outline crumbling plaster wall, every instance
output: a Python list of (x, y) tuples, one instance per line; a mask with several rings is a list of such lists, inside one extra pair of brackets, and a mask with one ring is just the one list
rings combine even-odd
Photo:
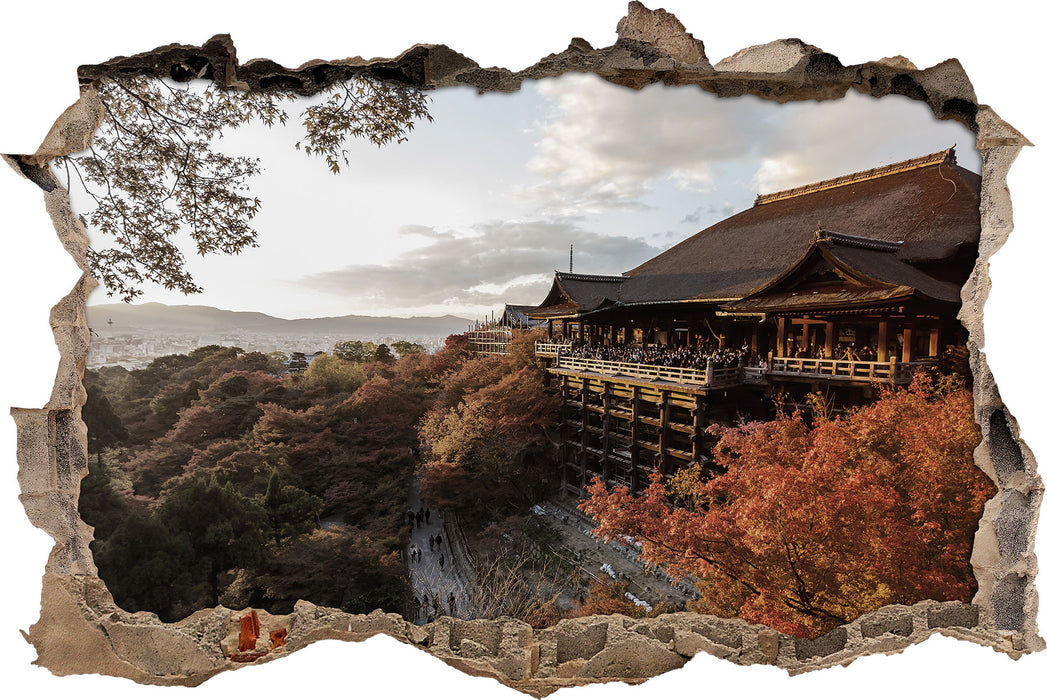
[(959, 120), (975, 132), (983, 155), (983, 230), (980, 259), (964, 291), (963, 319), (970, 331), (978, 419), (986, 438), (975, 457), (1001, 489), (985, 509), (973, 559), (980, 586), (973, 605), (925, 603), (909, 608), (890, 606), (814, 641), (796, 640), (764, 628), (688, 614), (666, 616), (650, 624), (614, 617), (562, 623), (551, 630), (535, 631), (516, 621), (462, 623), (444, 619), (420, 629), (392, 615), (354, 616), (301, 603), (288, 620), (288, 652), (323, 638), (362, 639), (381, 632), (415, 645), (470, 673), (488, 675), (533, 694), (545, 694), (560, 686), (611, 678), (640, 679), (677, 666), (699, 650), (744, 663), (766, 663), (797, 672), (847, 662), (861, 655), (895, 650), (922, 640), (935, 631), (985, 644), (1015, 656), (1043, 647), (1035, 628), (1036, 594), (1032, 582), (1037, 570), (1032, 541), (1042, 490), (1033, 459), (1002, 402), (980, 349), (984, 339), (981, 313), (988, 290), (987, 259), (1004, 241), (1012, 228), (1006, 173), (1026, 140), (977, 98), (959, 63), (950, 60), (921, 72), (902, 57), (846, 67), (833, 56), (795, 39), (749, 48), (711, 66), (702, 46), (671, 15), (632, 3), (614, 45), (600, 50), (577, 38), (567, 49), (519, 72), (485, 68), (444, 46), (417, 45), (393, 60), (315, 63), (291, 70), (262, 59), (238, 65), (231, 39), (219, 36), (200, 47), (174, 46), (81, 69), (82, 99), (62, 116), (36, 155), (4, 158), (43, 190), (46, 205), (63, 245), (85, 273), (71, 293), (53, 309), (51, 320), (62, 358), (51, 399), (44, 409), (13, 411), (18, 428), (21, 498), (31, 521), (56, 540), (44, 575), (44, 613), (29, 635), (44, 665), (57, 673), (102, 672), (151, 683), (196, 684), (232, 664), (223, 657), (219, 644), (235, 614), (223, 609), (203, 611), (180, 623), (165, 626), (148, 614), (128, 614), (116, 608), (96, 573), (89, 551), (90, 529), (80, 521), (75, 507), (80, 478), (86, 471), (85, 429), (78, 416), (85, 397), (80, 382), (88, 347), (83, 303), (94, 284), (83, 265), (87, 236), (45, 163), (53, 155), (81, 150), (102, 117), (89, 85), (92, 79), (130, 71), (184, 80), (202, 76), (233, 88), (291, 87), (307, 95), (358, 70), (425, 88), (470, 84), (481, 90), (516, 90), (521, 81), (573, 71), (593, 72), (615, 83), (637, 88), (654, 81), (696, 85), (724, 96), (752, 94), (775, 100), (840, 98), (851, 88), (876, 96), (898, 94), (925, 101), (938, 117)]

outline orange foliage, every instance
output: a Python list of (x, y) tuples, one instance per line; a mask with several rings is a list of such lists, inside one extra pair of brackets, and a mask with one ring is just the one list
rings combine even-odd
[[(711, 430), (721, 436), (713, 454), (727, 473), (704, 481), (697, 469), (680, 472), (667, 487), (657, 479), (641, 497), (633, 498), (621, 487), (610, 492), (595, 480), (584, 509), (599, 521), (598, 534), (609, 538), (628, 534), (643, 541), (643, 559), (666, 569), (674, 576), (700, 579), (703, 611), (765, 624), (793, 635), (815, 636), (889, 603), (911, 604), (923, 599), (970, 600), (975, 586), (969, 563), (973, 537), (984, 504), (994, 491), (993, 483), (973, 464), (972, 453), (980, 440), (970, 393), (949, 379), (936, 384), (926, 375), (915, 379), (909, 388), (884, 389), (876, 402), (837, 420), (822, 414), (809, 427), (798, 413), (779, 415), (776, 420)], [(668, 496), (689, 504), (690, 509), (671, 507)]]
[(604, 615), (619, 614), (635, 618), (643, 618), (657, 615), (661, 610), (656, 608), (649, 612), (626, 597), (626, 583), (610, 579), (606, 574), (602, 574), (600, 578), (591, 582), (589, 588), (589, 596), (581, 605), (569, 611), (566, 617), (574, 618), (595, 615)]

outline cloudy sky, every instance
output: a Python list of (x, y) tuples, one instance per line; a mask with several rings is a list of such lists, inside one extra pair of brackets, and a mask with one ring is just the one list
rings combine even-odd
[[(205, 292), (192, 297), (148, 287), (142, 301), (205, 304), (227, 309), (259, 311), (286, 318), (355, 314), (408, 316), (454, 314), (476, 319), (506, 303), (538, 304), (549, 289), (553, 269), (567, 270), (573, 243), (575, 272), (617, 274), (751, 204), (757, 195), (941, 150), (955, 144), (960, 164), (979, 173), (981, 163), (971, 134), (956, 122), (936, 122), (925, 105), (896, 96), (877, 100), (855, 94), (835, 102), (778, 104), (751, 97), (720, 99), (694, 87), (649, 86), (640, 91), (617, 87), (588, 74), (527, 82), (518, 93), (477, 95), (473, 89), (457, 88), (430, 92), (433, 122), (419, 124), (406, 143), (378, 148), (362, 142), (350, 143), (350, 167), (333, 176), (321, 161), (294, 150), (301, 126), (241, 129), (222, 138), (221, 150), (260, 156), (266, 171), (251, 184), (264, 206), (254, 222), (260, 246), (236, 256), (190, 257), (190, 270)], [(91, 295), (90, 304), (113, 302), (101, 288)], [(298, 101), (288, 108), (293, 116), (306, 104)]]

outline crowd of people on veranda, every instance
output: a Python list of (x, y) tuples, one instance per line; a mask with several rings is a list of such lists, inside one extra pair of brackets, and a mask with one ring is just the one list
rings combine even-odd
[[(706, 369), (711, 360), (714, 370), (739, 366), (762, 367), (766, 365), (766, 357), (755, 353), (746, 341), (737, 347), (721, 347), (717, 342), (702, 342), (695, 346), (669, 346), (662, 344), (622, 344), (596, 345), (574, 342), (569, 349), (561, 351), (561, 357), (600, 360), (667, 367)], [(823, 346), (815, 348), (795, 348), (791, 342), (786, 352), (786, 357), (852, 361), (876, 361), (877, 352), (868, 345), (860, 348), (846, 344), (839, 344), (830, 351)], [(892, 346), (892, 355), (897, 353)]]
[(751, 351), (748, 344), (744, 343), (739, 347), (720, 347), (718, 343), (701, 343), (693, 347), (656, 344), (639, 345), (635, 344), (594, 345), (576, 343), (568, 350), (560, 352), (562, 357), (600, 360), (657, 366), (702, 369), (706, 369), (711, 361), (714, 369), (742, 366), (760, 361)]

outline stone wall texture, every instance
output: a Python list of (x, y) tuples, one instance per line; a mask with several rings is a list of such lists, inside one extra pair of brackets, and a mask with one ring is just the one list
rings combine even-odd
[[(103, 673), (153, 684), (197, 685), (219, 671), (243, 665), (229, 659), (243, 612), (220, 608), (200, 611), (180, 622), (166, 625), (150, 613), (127, 613), (116, 606), (95, 569), (89, 548), (93, 530), (80, 520), (77, 509), (80, 480), (86, 473), (86, 429), (79, 415), (86, 397), (81, 383), (88, 345), (84, 300), (96, 284), (85, 266), (86, 232), (45, 163), (55, 155), (76, 152), (89, 142), (103, 115), (92, 82), (107, 76), (140, 74), (184, 80), (206, 77), (229, 89), (256, 90), (278, 87), (311, 94), (359, 72), (428, 89), (465, 84), (483, 91), (514, 91), (524, 81), (573, 71), (594, 73), (611, 82), (636, 88), (654, 82), (690, 84), (722, 96), (751, 95), (778, 101), (840, 98), (851, 89), (877, 97), (894, 93), (927, 103), (938, 118), (959, 120), (974, 132), (983, 157), (982, 228), (979, 259), (963, 291), (961, 318), (969, 330), (977, 419), (985, 439), (975, 452), (976, 463), (995, 481), (999, 492), (984, 508), (972, 559), (979, 586), (973, 602), (931, 602), (882, 608), (815, 640), (796, 639), (762, 626), (690, 613), (675, 613), (648, 620), (603, 616), (568, 620), (543, 630), (512, 619), (465, 621), (444, 617), (420, 628), (393, 614), (353, 615), (300, 601), (291, 615), (275, 616), (259, 611), (260, 664), (322, 639), (360, 640), (382, 633), (423, 649), (466, 673), (491, 677), (538, 697), (562, 687), (615, 679), (637, 682), (680, 666), (700, 652), (743, 664), (771, 664), (795, 673), (846, 663), (862, 655), (897, 651), (937, 633), (990, 646), (1015, 658), (1045, 646), (1037, 631), (1033, 536), (1043, 491), (1034, 460), (1001, 398), (983, 354), (982, 311), (989, 287), (988, 259), (1005, 241), (1013, 226), (1006, 172), (1027, 140), (986, 105), (980, 105), (961, 65), (953, 59), (920, 71), (902, 56), (845, 67), (836, 57), (795, 39), (746, 48), (713, 66), (702, 45), (671, 14), (632, 2), (613, 46), (596, 50), (581, 38), (519, 73), (482, 66), (443, 45), (416, 45), (392, 60), (313, 62), (292, 70), (262, 58), (239, 64), (231, 38), (219, 35), (200, 47), (174, 45), (80, 69), (82, 98), (59, 118), (36, 154), (3, 157), (15, 169), (38, 185), (62, 244), (84, 272), (74, 289), (52, 309), (51, 323), (62, 358), (51, 398), (42, 409), (15, 409), (21, 499), (30, 520), (55, 540), (43, 580), (42, 616), (27, 634), (43, 665), (57, 674)], [(286, 630), (286, 645), (266, 645), (276, 630)]]

